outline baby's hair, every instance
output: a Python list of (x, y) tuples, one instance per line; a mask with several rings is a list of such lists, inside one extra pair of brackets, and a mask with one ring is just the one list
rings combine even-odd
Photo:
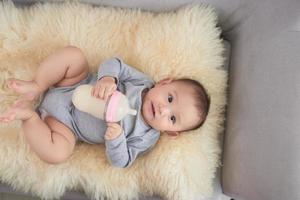
[(186, 78), (182, 78), (180, 79), (174, 80), (177, 81), (182, 82), (192, 86), (195, 92), (196, 107), (198, 111), (198, 116), (199, 116), (201, 120), (200, 123), (193, 127), (188, 130), (193, 130), (197, 129), (202, 126), (205, 121), (209, 111), (210, 105), (210, 98), (206, 90), (201, 83), (192, 79)]

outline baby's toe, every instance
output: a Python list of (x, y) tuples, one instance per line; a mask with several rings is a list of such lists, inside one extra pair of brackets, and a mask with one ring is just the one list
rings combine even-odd
[(6, 123), (12, 120), (10, 119), (11, 117), (12, 116), (3, 115), (4, 116), (0, 116), (0, 122), (2, 122)]
[(11, 79), (7, 79), (6, 82), (6, 84), (9, 88), (12, 84), (13, 82), (13, 79), (9, 78)]
[(10, 89), (14, 89), (16, 87), (16, 83), (14, 79), (8, 79), (6, 82), (6, 86)]
[(8, 117), (7, 120), (10, 121), (14, 120), (16, 115), (15, 113), (11, 113)]

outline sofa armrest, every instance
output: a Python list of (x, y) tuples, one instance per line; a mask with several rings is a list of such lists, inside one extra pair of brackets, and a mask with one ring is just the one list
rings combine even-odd
[(298, 188), (300, 184), (300, 134), (300, 128), (299, 124), (300, 118), (300, 39), (300, 22), (299, 14), (300, 2), (296, 0), (283, 1), (275, 0), (273, 1), (244, 1), (237, 12), (228, 20), (236, 22), (230, 32), (225, 36), (232, 42), (232, 52), (229, 82), (229, 101), (223, 159), (222, 184), (224, 193), (237, 199), (252, 200), (267, 200), (300, 199), (300, 192)]

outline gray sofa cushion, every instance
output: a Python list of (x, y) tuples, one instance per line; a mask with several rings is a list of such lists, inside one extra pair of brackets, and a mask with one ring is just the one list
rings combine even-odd
[(228, 20), (237, 22), (226, 36), (232, 42), (232, 54), (230, 70), (230, 91), (223, 161), (223, 189), (225, 193), (237, 199), (256, 200), (267, 200), (300, 199), (300, 192), (298, 188), (300, 184), (300, 125), (300, 34), (299, 30), (300, 14), (300, 1), (296, 0), (283, 1), (279, 0), (268, 1), (245, 1), (237, 11)]

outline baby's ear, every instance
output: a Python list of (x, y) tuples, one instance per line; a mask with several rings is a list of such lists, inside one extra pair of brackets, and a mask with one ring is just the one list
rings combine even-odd
[(161, 80), (156, 83), (162, 85), (170, 83), (174, 80), (171, 78), (165, 78)]

